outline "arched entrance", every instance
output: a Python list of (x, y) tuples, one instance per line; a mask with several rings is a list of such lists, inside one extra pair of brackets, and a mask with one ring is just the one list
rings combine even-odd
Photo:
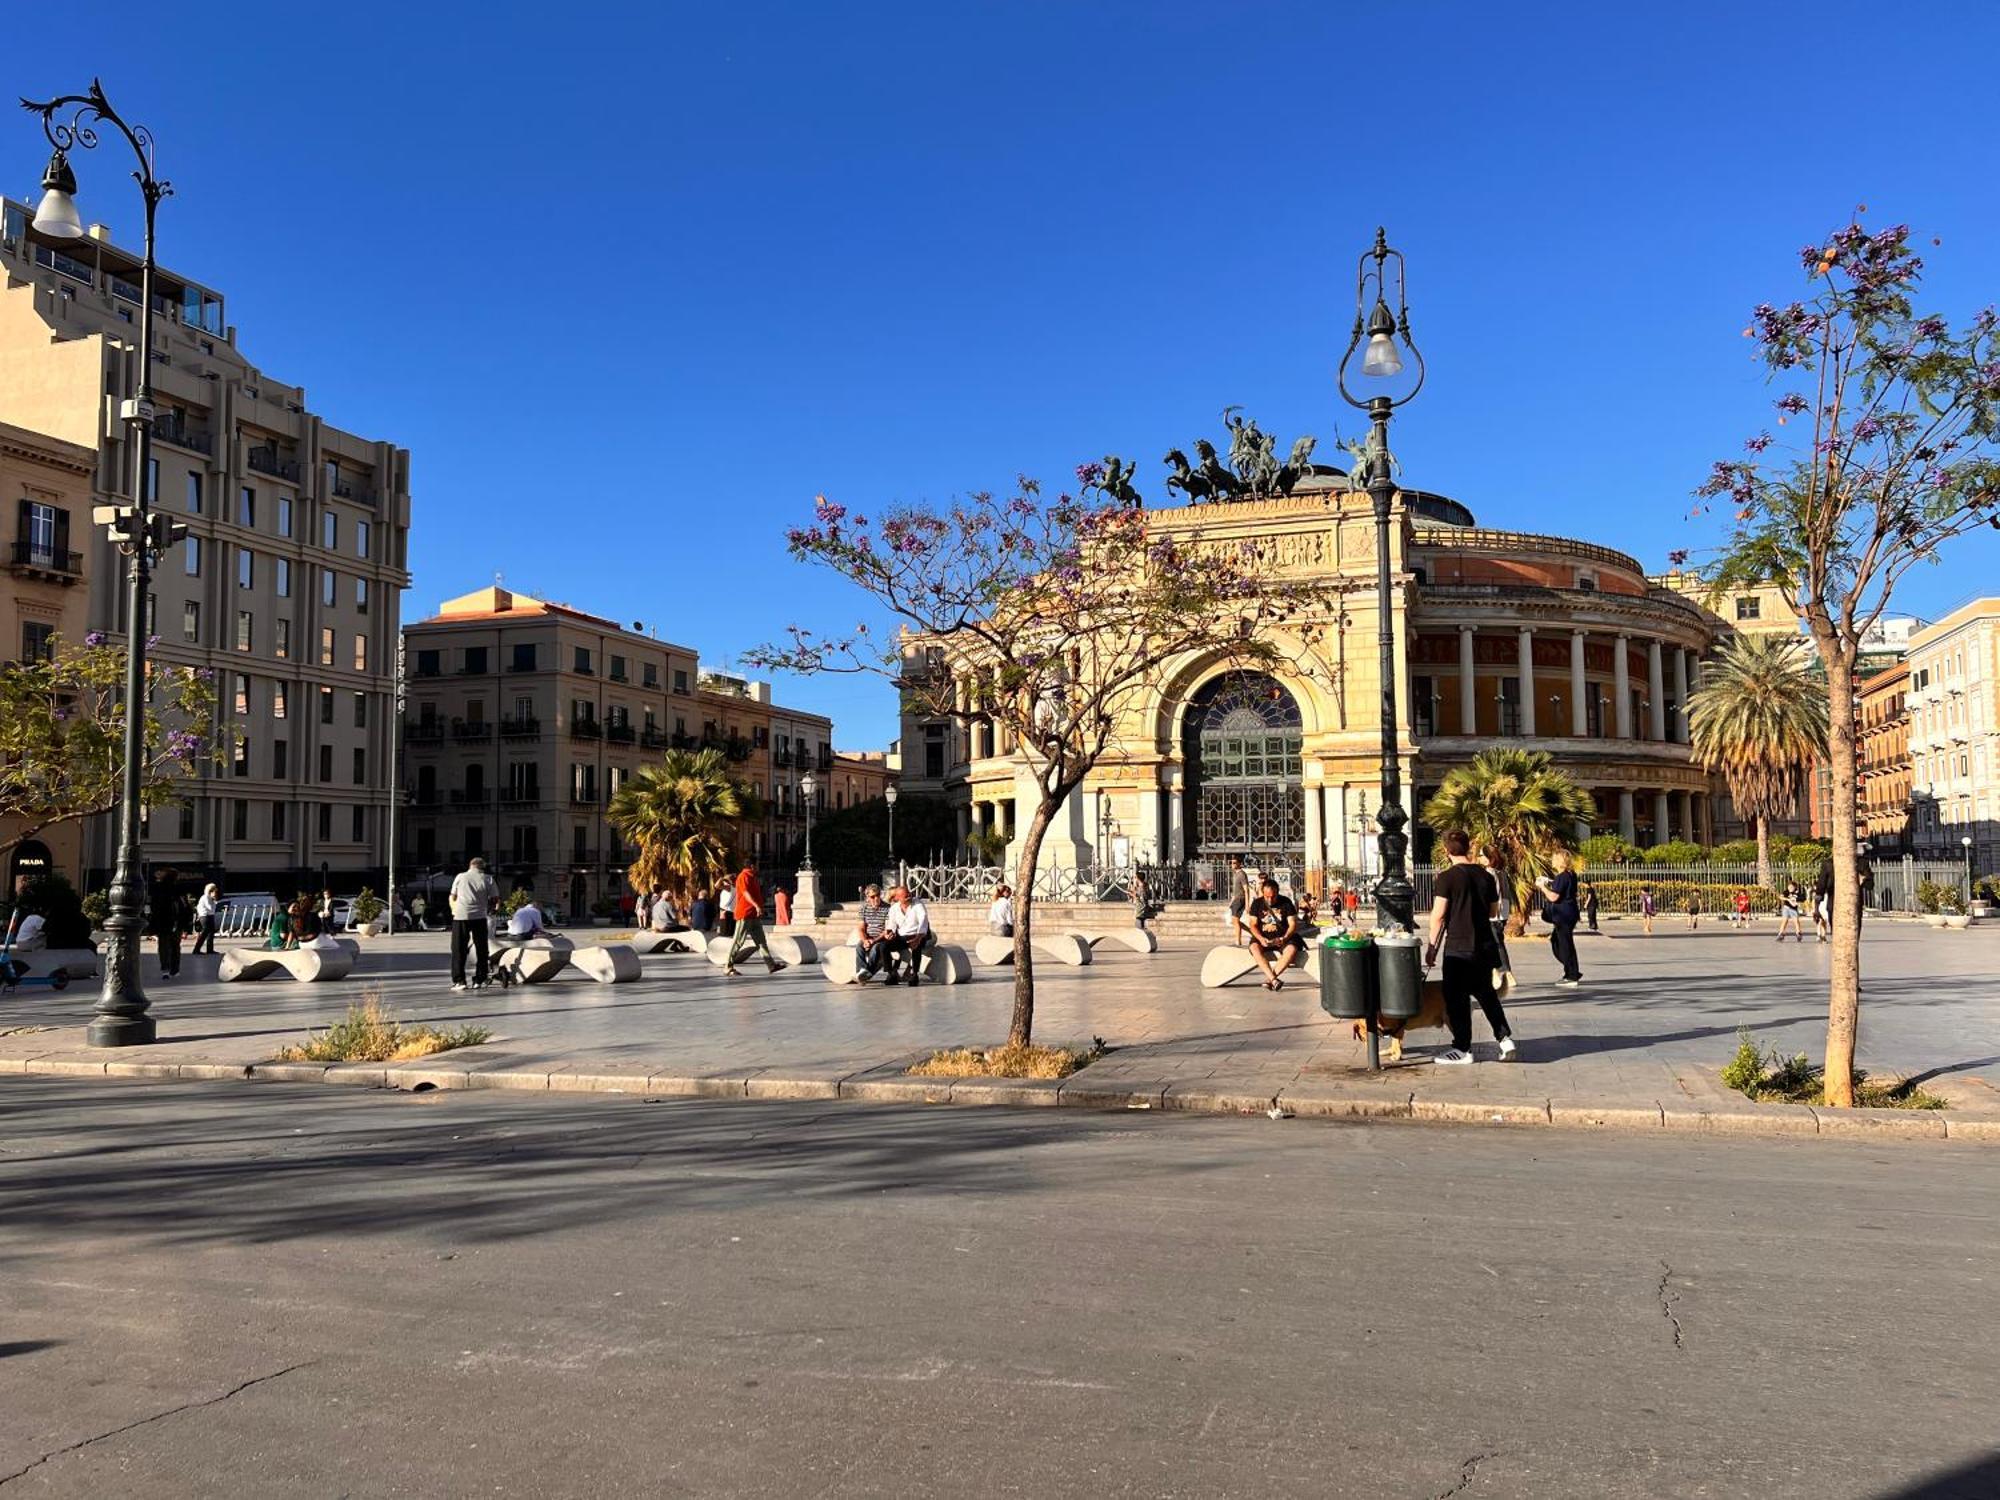
[(1182, 748), (1189, 793), (1188, 838), (1190, 858), (1218, 858), (1239, 853), (1247, 863), (1297, 864), (1302, 858), (1305, 844), (1305, 809), (1302, 776), (1302, 716), (1296, 700), (1280, 683), (1265, 673), (1230, 672), (1209, 681), (1196, 693), (1185, 716)]

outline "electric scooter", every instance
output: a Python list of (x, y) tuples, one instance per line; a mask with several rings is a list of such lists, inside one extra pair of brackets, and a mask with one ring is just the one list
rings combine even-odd
[(25, 962), (14, 957), (12, 952), (19, 921), (19, 908), (10, 916), (4, 941), (0, 941), (0, 994), (13, 993), (17, 988), (45, 986), (57, 991), (67, 989), (69, 976), (65, 968), (57, 967), (49, 975), (29, 977), (29, 967)]

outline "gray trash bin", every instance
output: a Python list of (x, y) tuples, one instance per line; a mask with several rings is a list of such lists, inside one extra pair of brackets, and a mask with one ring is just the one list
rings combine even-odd
[(1415, 935), (1398, 933), (1377, 937), (1374, 944), (1378, 975), (1379, 1015), (1388, 1020), (1406, 1020), (1418, 1015), (1421, 1008), (1423, 973), (1420, 941)]
[(1367, 937), (1330, 936), (1323, 943), (1320, 954), (1320, 1004), (1331, 1017), (1346, 1020), (1362, 1019), (1370, 1015), (1378, 984), (1377, 965), (1372, 938)]

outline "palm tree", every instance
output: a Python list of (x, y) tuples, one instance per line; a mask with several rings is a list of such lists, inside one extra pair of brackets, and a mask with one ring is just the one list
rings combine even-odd
[(1705, 769), (1722, 771), (1738, 815), (1755, 820), (1759, 885), (1772, 885), (1768, 820), (1793, 812), (1810, 765), (1827, 749), (1829, 708), (1825, 687), (1810, 673), (1803, 641), (1788, 634), (1740, 635), (1726, 645), (1704, 671), (1702, 685), (1689, 698), (1690, 735), (1695, 758)]
[(636, 771), (614, 794), (607, 810), (607, 818), (637, 853), (628, 873), (633, 886), (643, 892), (664, 887), (681, 897), (712, 886), (729, 873), (730, 853), (727, 826), (744, 814), (744, 792), (730, 775), (723, 752), (709, 748), (700, 751), (668, 750), (659, 764)]
[(1468, 765), (1451, 770), (1423, 810), (1424, 821), (1434, 830), (1463, 829), (1476, 847), (1490, 846), (1497, 852), (1504, 876), (1511, 883), (1513, 897), (1509, 928), (1516, 934), (1524, 930), (1536, 882), (1548, 869), (1548, 857), (1558, 850), (1573, 849), (1578, 823), (1588, 823), (1595, 810), (1591, 797), (1564, 772), (1554, 767), (1550, 753), (1497, 746), (1478, 753)]

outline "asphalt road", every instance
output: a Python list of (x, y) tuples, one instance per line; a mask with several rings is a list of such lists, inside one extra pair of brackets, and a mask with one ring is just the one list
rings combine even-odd
[(1273, 1495), (1433, 1497), (2000, 1496), (2000, 1151), (1969, 1145), (1707, 1140), (1271, 1120), (462, 1093), (410, 1096), (280, 1085), (129, 1083), (0, 1077), (0, 1495)]

